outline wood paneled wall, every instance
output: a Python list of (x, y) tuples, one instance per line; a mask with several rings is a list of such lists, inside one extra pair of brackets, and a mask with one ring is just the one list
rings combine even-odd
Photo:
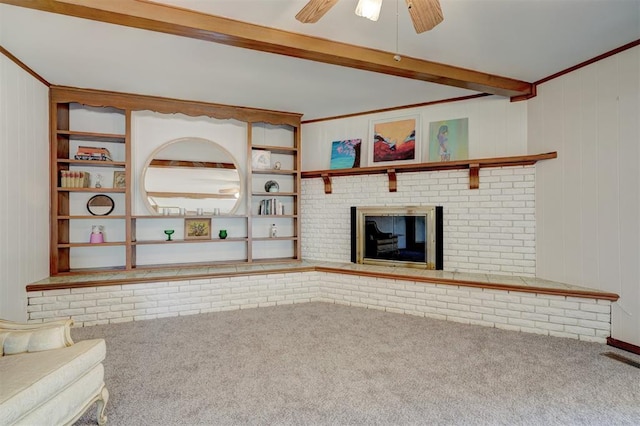
[(5, 56), (0, 53), (0, 285), (0, 318), (18, 321), (26, 321), (26, 285), (48, 276), (49, 248), (49, 207), (48, 88)]
[(635, 47), (538, 86), (538, 96), (528, 102), (528, 151), (532, 153), (558, 150), (558, 160), (538, 163), (536, 167), (536, 230), (537, 276), (618, 293), (621, 299), (612, 305), (612, 337), (636, 345), (640, 344), (640, 47)]

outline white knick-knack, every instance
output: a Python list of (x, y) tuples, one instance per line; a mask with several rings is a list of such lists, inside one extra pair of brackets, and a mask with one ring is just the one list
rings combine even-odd
[(276, 224), (272, 224), (270, 230), (270, 237), (272, 238), (276, 238), (277, 236), (277, 228)]

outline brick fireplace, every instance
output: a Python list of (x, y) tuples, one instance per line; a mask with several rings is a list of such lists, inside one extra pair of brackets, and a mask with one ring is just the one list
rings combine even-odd
[(447, 170), (426, 172), (404, 173), (397, 175), (397, 192), (389, 192), (387, 175), (379, 175), (333, 177), (333, 193), (325, 194), (322, 179), (302, 179), (301, 215), (305, 218), (302, 222), (302, 246), (303, 258), (311, 260), (341, 262), (351, 262), (350, 206), (373, 206), (388, 207), (436, 205), (443, 205), (443, 265), (444, 271), (509, 275), (534, 277), (536, 256), (535, 247), (535, 166), (512, 166), (480, 169), (480, 188), (473, 190), (469, 189), (469, 172), (465, 170)]

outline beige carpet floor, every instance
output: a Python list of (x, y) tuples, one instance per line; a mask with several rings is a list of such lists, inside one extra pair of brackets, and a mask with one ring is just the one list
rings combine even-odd
[[(403, 425), (407, 424), (462, 425), (640, 425), (640, 369), (601, 355), (612, 351), (639, 362), (638, 356), (600, 344), (500, 330), (325, 303), (310, 303), (73, 329), (73, 339), (104, 338), (107, 344), (106, 383), (111, 395), (107, 410), (110, 425)], [(95, 410), (91, 409), (79, 420), (78, 425), (95, 424)]]

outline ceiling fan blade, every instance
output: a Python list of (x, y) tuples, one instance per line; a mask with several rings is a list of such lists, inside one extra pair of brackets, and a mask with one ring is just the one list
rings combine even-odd
[(409, 13), (415, 29), (418, 34), (430, 30), (443, 21), (443, 14), (438, 0), (405, 0), (408, 8)]
[(303, 23), (315, 23), (327, 12), (336, 4), (338, 0), (310, 0), (298, 13), (295, 17), (297, 20)]

